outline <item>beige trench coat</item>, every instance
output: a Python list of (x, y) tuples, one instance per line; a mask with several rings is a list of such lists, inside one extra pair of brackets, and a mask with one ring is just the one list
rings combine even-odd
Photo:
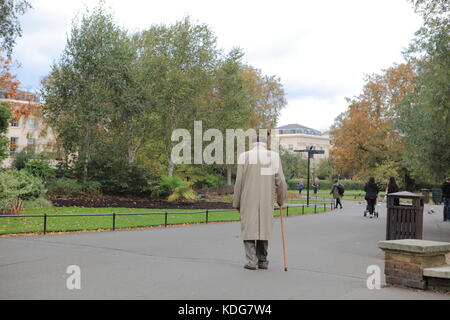
[(340, 183), (336, 183), (332, 185), (332, 189), (330, 193), (331, 194), (332, 194), (334, 199), (341, 199), (341, 195), (339, 193), (337, 186), (341, 184)]
[[(241, 236), (242, 240), (270, 240), (273, 231), (274, 195), (276, 193), (278, 205), (283, 205), (287, 192), (287, 187), (284, 176), (279, 155), (275, 152), (266, 149), (266, 143), (256, 143), (250, 151), (242, 153), (239, 157), (236, 180), (234, 189), (233, 208), (240, 208), (241, 220)], [(261, 160), (263, 155), (265, 160)], [(272, 166), (268, 165), (269, 162)]]

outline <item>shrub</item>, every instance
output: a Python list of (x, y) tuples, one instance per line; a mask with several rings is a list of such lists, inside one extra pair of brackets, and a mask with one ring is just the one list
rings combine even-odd
[(3, 212), (8, 212), (16, 214), (22, 209), (23, 201), (36, 199), (44, 196), (46, 191), (43, 183), (41, 179), (32, 175), (25, 171), (11, 170), (13, 171), (7, 171), (0, 173), (0, 207)]
[(81, 184), (80, 184), (74, 179), (60, 178), (62, 179), (57, 179), (53, 181), (48, 184), (48, 194), (62, 196), (60, 195), (69, 196), (78, 195), (82, 194), (83, 189)]
[(98, 194), (101, 192), (101, 188), (102, 186), (100, 182), (96, 181), (89, 181), (81, 187), (84, 193), (89, 194)]
[(53, 207), (53, 206), (52, 202), (42, 197), (40, 198), (39, 198), (31, 200), (25, 200), (23, 203), (23, 208), (49, 208)]
[(184, 181), (180, 178), (175, 176), (162, 176), (159, 183), (153, 184), (153, 196), (162, 197), (166, 198), (170, 201), (174, 201), (180, 198), (189, 199), (187, 200), (192, 200), (196, 199), (196, 195), (194, 191), (193, 191), (191, 187), (191, 183)]
[(44, 182), (47, 182), (55, 178), (56, 174), (55, 169), (51, 168), (48, 163), (48, 162), (43, 161), (34, 160), (27, 162), (25, 165), (25, 170), (34, 176), (37, 177), (41, 178)]
[[(343, 185), (346, 190), (364, 190), (365, 182), (360, 181), (346, 180), (339, 180), (339, 182)], [(332, 184), (333, 186), (334, 181), (326, 180), (318, 180), (319, 188), (319, 190), (331, 190)], [(305, 183), (305, 190), (306, 188), (306, 179), (293, 179), (287, 182), (288, 186), (288, 189), (293, 190), (297, 190), (298, 188), (298, 183), (301, 180)], [(313, 181), (313, 180), (309, 181), (312, 185)], [(312, 189), (311, 185), (309, 189)]]
[(27, 163), (33, 159), (37, 158), (36, 157), (36, 154), (32, 152), (28, 151), (22, 151), (15, 154), (14, 159), (12, 165), (12, 167), (18, 170), (20, 170), (24, 169)]
[[(148, 181), (152, 178), (146, 169), (137, 165), (131, 165), (121, 160), (104, 158), (106, 159), (96, 159), (90, 162), (88, 176), (89, 180), (94, 181), (101, 184), (101, 191), (106, 194), (130, 194), (142, 196), (143, 195), (150, 195), (150, 189)], [(76, 170), (78, 171), (77, 177), (82, 177), (81, 169), (79, 163)]]
[(223, 186), (224, 184), (224, 179), (222, 175), (214, 174), (209, 173), (205, 175), (197, 180), (193, 185), (196, 189), (213, 188), (219, 188)]

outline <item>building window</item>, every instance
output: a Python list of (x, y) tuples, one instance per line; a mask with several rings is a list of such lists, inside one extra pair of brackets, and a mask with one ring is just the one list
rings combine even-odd
[(35, 141), (36, 142), (34, 138), (28, 138), (28, 145), (35, 145)]
[(35, 129), (35, 120), (33, 119), (28, 119), (28, 129), (32, 130)]
[(16, 128), (20, 127), (19, 126), (19, 120), (12, 120), (11, 123), (11, 127)]
[(18, 144), (19, 142), (19, 138), (17, 137), (11, 137), (10, 140), (10, 154), (13, 155), (17, 152)]
[(291, 144), (288, 145), (288, 150), (291, 151), (295, 150), (294, 149), (294, 146)]

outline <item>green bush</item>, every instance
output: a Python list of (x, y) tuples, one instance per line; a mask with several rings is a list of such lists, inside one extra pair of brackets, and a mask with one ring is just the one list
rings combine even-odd
[(26, 164), (33, 159), (37, 158), (36, 157), (36, 154), (32, 152), (28, 151), (22, 151), (15, 154), (14, 159), (12, 164), (12, 168), (19, 170), (25, 169)]
[(34, 176), (41, 178), (44, 182), (48, 182), (56, 177), (56, 173), (54, 169), (49, 166), (48, 162), (44, 161), (32, 160), (26, 163), (25, 164), (25, 170)]
[(12, 114), (10, 110), (10, 106), (4, 102), (0, 103), (0, 161), (4, 159), (7, 155), (9, 151), (9, 139), (3, 135), (8, 131)]
[(84, 193), (89, 194), (97, 194), (101, 193), (101, 188), (102, 186), (100, 182), (96, 181), (89, 181), (81, 187)]
[(61, 196), (62, 195), (67, 196), (71, 195), (69, 196), (79, 195), (83, 193), (83, 188), (81, 184), (80, 184), (74, 179), (60, 178), (62, 179), (57, 179), (53, 181), (48, 184), (48, 194), (53, 195)]
[(159, 182), (151, 184), (153, 191), (152, 195), (158, 197), (162, 197), (166, 198), (170, 201), (174, 201), (181, 198), (192, 200), (196, 199), (196, 195), (194, 191), (193, 191), (189, 182), (185, 181), (178, 177), (174, 176), (162, 176)]
[(22, 207), (23, 200), (33, 200), (44, 196), (46, 192), (44, 184), (40, 178), (36, 177), (25, 171), (12, 170), (10, 171), (5, 171), (0, 173), (0, 208), (4, 210), (13, 210), (13, 213), (17, 213)]
[(49, 208), (53, 207), (53, 206), (52, 202), (42, 197), (40, 198), (39, 198), (31, 200), (25, 200), (23, 203), (23, 208), (31, 209), (32, 208)]
[[(95, 181), (101, 185), (101, 192), (107, 194), (129, 194), (142, 196), (150, 194), (150, 189), (148, 181), (152, 179), (146, 168), (141, 167), (137, 165), (130, 165), (124, 161), (113, 159), (107, 159), (105, 158), (92, 160), (89, 164), (88, 180)], [(75, 175), (81, 180), (83, 175), (82, 172), (82, 163), (76, 163)]]
[(200, 178), (193, 184), (194, 188), (198, 189), (211, 188), (219, 188), (223, 186), (224, 184), (224, 179), (222, 175), (214, 174), (209, 173), (211, 174), (207, 174), (201, 178)]

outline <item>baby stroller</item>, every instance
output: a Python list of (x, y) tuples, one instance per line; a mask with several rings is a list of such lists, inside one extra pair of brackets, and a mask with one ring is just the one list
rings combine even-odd
[[(373, 215), (368, 214), (370, 218), (374, 218), (372, 217), (378, 218), (378, 211), (376, 211), (376, 201), (375, 199), (374, 208)], [(369, 205), (367, 202), (366, 206), (364, 213), (364, 217), (366, 217), (370, 210), (369, 209)], [(367, 201), (367, 199), (365, 200)]]

